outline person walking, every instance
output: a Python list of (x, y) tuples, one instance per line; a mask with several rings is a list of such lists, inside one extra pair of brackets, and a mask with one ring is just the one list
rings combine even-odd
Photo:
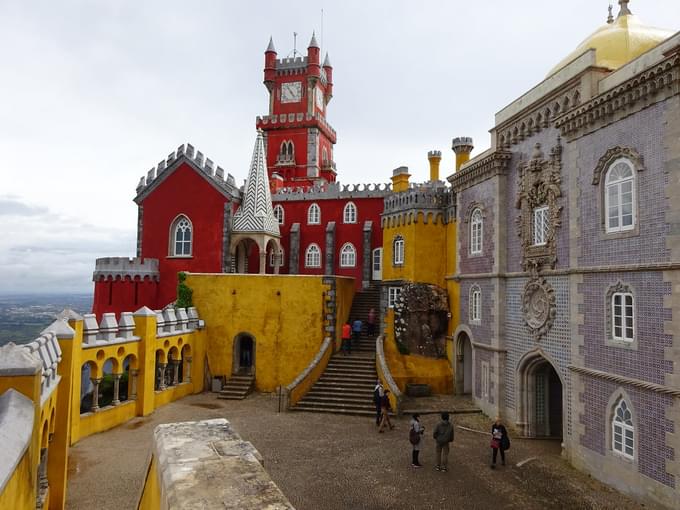
[(363, 326), (362, 321), (356, 317), (352, 324), (352, 333), (354, 345), (358, 349)]
[(384, 389), (383, 397), (381, 399), (381, 419), (380, 426), (378, 432), (383, 434), (385, 426), (389, 426), (390, 429), (394, 429), (394, 425), (392, 425), (389, 416), (390, 405), (389, 396), (390, 392), (388, 389)]
[(344, 357), (351, 353), (351, 326), (349, 321), (342, 326), (342, 334), (341, 347)]
[(370, 308), (367, 318), (367, 335), (372, 338), (375, 334), (375, 332), (376, 312), (374, 308)]
[(419, 455), (421, 447), (422, 438), (425, 428), (420, 422), (418, 413), (414, 413), (410, 423), (409, 440), (413, 447), (412, 454), (412, 467), (417, 468), (421, 468), (422, 466), (419, 461)]
[(376, 426), (379, 426), (380, 424), (382, 413), (381, 406), (382, 408), (382, 399), (384, 395), (384, 388), (380, 379), (378, 379), (374, 391), (374, 402), (376, 410)]
[(496, 465), (498, 451), (500, 450), (501, 460), (501, 464), (505, 466), (505, 451), (510, 448), (510, 442), (507, 430), (503, 424), (499, 416), (497, 416), (491, 427), (491, 433), (492, 437), (491, 442), (491, 447), (493, 451), (492, 458), (491, 468), (494, 469)]
[(453, 442), (454, 438), (454, 429), (453, 425), (449, 420), (449, 412), (441, 412), (441, 420), (437, 425), (433, 433), (433, 437), (436, 443), (436, 459), (437, 463), (435, 467), (436, 470), (445, 472), (448, 470), (447, 463), (448, 465), (449, 444)]

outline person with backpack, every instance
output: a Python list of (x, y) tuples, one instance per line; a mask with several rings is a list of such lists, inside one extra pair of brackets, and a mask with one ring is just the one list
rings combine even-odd
[(491, 442), (491, 447), (493, 451), (492, 458), (491, 468), (495, 469), (498, 451), (500, 450), (501, 460), (501, 464), (505, 466), (505, 451), (510, 448), (510, 442), (507, 430), (503, 424), (499, 416), (497, 416), (491, 427), (491, 433), (492, 437)]
[(441, 420), (437, 425), (433, 433), (433, 437), (436, 443), (436, 459), (437, 463), (435, 467), (436, 470), (446, 472), (448, 468), (447, 468), (449, 449), (449, 443), (452, 443), (454, 439), (454, 429), (453, 425), (449, 420), (449, 412), (441, 412)]
[(351, 353), (351, 326), (349, 321), (342, 326), (342, 339), (341, 348), (345, 356)]
[(374, 389), (374, 402), (376, 410), (376, 426), (379, 426), (380, 424), (382, 412), (381, 413), (382, 402), (382, 398), (384, 395), (384, 388), (379, 378)]
[(392, 425), (389, 416), (390, 404), (389, 397), (390, 391), (386, 388), (381, 399), (381, 419), (380, 426), (378, 432), (383, 434), (386, 424), (390, 429), (394, 429), (394, 425)]
[(424, 432), (424, 426), (419, 422), (419, 413), (414, 413), (410, 424), (409, 441), (412, 445), (413, 448), (412, 453), (412, 468), (421, 468), (422, 466), (419, 461), (419, 454), (421, 446), (421, 437)]

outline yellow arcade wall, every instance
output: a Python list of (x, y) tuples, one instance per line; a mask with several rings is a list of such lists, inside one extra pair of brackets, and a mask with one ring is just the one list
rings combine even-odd
[[(331, 285), (323, 284), (323, 276), (278, 275), (200, 274), (187, 274), (186, 284), (193, 290), (193, 301), (206, 323), (205, 333), (209, 339), (207, 350), (208, 366), (213, 377), (222, 376), (231, 377), (233, 366), (234, 341), (240, 333), (246, 333), (254, 338), (255, 387), (260, 391), (273, 391), (280, 385), (288, 385), (306, 368), (318, 351), (326, 334), (325, 305)], [(352, 285), (352, 279), (332, 277), (336, 282), (336, 306), (343, 310), (350, 310), (352, 293), (345, 287), (344, 279)]]

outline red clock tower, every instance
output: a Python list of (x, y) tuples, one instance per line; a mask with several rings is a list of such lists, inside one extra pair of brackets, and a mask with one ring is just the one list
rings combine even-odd
[(257, 128), (262, 129), (265, 135), (267, 163), (271, 189), (274, 193), (283, 187), (303, 188), (335, 181), (336, 173), (333, 157), (333, 146), (336, 142), (336, 133), (326, 120), (326, 107), (332, 96), (332, 69), (327, 53), (322, 65), (320, 61), (320, 48), (313, 34), (305, 57), (295, 56), (279, 60), (271, 38), (265, 53), (264, 83), (270, 94), (268, 115), (257, 119)]

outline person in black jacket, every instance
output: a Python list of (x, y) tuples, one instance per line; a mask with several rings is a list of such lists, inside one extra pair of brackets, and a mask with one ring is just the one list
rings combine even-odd
[(497, 416), (491, 427), (491, 433), (492, 437), (491, 442), (491, 447), (493, 452), (491, 468), (495, 469), (498, 451), (500, 450), (501, 460), (502, 465), (505, 465), (505, 450), (509, 449), (510, 445), (509, 437), (506, 428), (502, 423), (500, 417)]

